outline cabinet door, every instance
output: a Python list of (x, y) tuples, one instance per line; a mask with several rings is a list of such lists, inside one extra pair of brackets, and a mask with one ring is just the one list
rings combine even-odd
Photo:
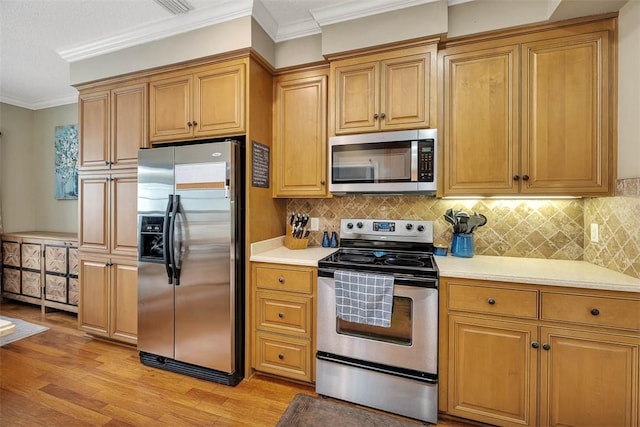
[[(430, 117), (431, 109), (435, 110), (436, 94), (430, 92), (436, 88), (435, 79), (431, 85), (432, 69), (435, 65), (435, 47), (432, 53), (391, 59), (382, 61), (380, 70), (381, 74), (380, 105), (379, 109), (381, 130), (391, 130), (415, 128), (430, 128)], [(433, 99), (433, 106), (430, 104)]]
[(290, 76), (277, 81), (275, 85), (274, 126), (274, 197), (324, 197), (327, 193), (327, 137), (326, 132), (327, 76), (324, 72), (319, 75), (297, 78)]
[(534, 324), (500, 321), (481, 318), (449, 315), (448, 410), (449, 414), (487, 423), (508, 426), (536, 425), (537, 361), (537, 350), (531, 347), (532, 342), (537, 341), (537, 328)]
[(137, 255), (137, 175), (135, 172), (112, 174), (111, 187), (111, 200), (110, 219), (111, 223), (110, 244), (111, 253), (125, 255)]
[(340, 61), (331, 65), (333, 81), (333, 90), (335, 95), (332, 104), (335, 109), (335, 134), (369, 132), (378, 130), (379, 124), (379, 93), (380, 69), (378, 61), (351, 64), (353, 60), (348, 60), (342, 66)]
[(106, 253), (109, 251), (109, 237), (110, 233), (109, 212), (109, 202), (110, 176), (100, 175), (80, 175), (79, 180), (79, 187), (80, 191), (79, 200), (79, 208), (80, 206), (79, 219), (80, 223), (78, 237), (79, 248)]
[(109, 278), (110, 262), (109, 258), (95, 257), (87, 257), (81, 256), (79, 260), (80, 300), (78, 306), (78, 319), (80, 329), (84, 330), (93, 334), (104, 336), (108, 336), (109, 332)]
[(150, 141), (158, 141), (187, 138), (193, 135), (192, 116), (192, 74), (180, 76), (150, 82), (149, 95), (149, 115)]
[(199, 72), (194, 75), (193, 116), (194, 124), (193, 129), (194, 137), (222, 135), (232, 135), (244, 132), (245, 102), (246, 97), (245, 90), (245, 63), (213, 67), (209, 70)]
[(115, 339), (135, 344), (137, 335), (137, 262), (134, 260), (130, 262), (118, 261), (113, 264), (112, 269), (112, 278), (110, 298), (111, 308), (110, 336)]
[(609, 127), (610, 105), (609, 94), (610, 80), (616, 76), (609, 76), (608, 32), (594, 33), (522, 44), (523, 80), (522, 96), (523, 104), (522, 139), (522, 172), (526, 179), (521, 192), (528, 193), (596, 194), (609, 192), (610, 131)]
[(136, 167), (138, 150), (148, 145), (147, 140), (147, 88), (146, 83), (142, 83), (113, 89), (111, 93), (111, 153), (110, 160), (112, 169), (127, 167)]
[(80, 94), (78, 107), (79, 123), (79, 169), (103, 168), (108, 166), (109, 159), (109, 109), (110, 95), (109, 91), (104, 91), (85, 94)]
[(549, 426), (638, 426), (639, 386), (638, 381), (640, 361), (639, 357), (640, 341), (638, 337), (620, 336), (574, 330), (547, 328), (542, 327), (541, 332), (542, 342), (548, 346), (548, 350), (541, 350), (541, 399), (540, 403), (541, 425)]
[(453, 49), (444, 52), (443, 60), (444, 108), (444, 194), (513, 194), (519, 192), (518, 183), (513, 177), (519, 174), (519, 139), (518, 124), (519, 112), (518, 93), (520, 84), (518, 75), (519, 51), (517, 46), (508, 46), (460, 52)]

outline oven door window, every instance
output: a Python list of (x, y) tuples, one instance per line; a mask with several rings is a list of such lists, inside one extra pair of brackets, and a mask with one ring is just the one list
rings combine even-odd
[(412, 342), (412, 299), (407, 297), (394, 296), (393, 301), (391, 324), (388, 328), (345, 321), (341, 319), (337, 318), (336, 332), (339, 334), (407, 346), (411, 346)]
[(410, 182), (412, 178), (412, 158), (411, 141), (399, 141), (401, 142), (378, 143), (343, 145), (332, 146), (332, 179), (334, 183), (363, 183), (386, 182)]

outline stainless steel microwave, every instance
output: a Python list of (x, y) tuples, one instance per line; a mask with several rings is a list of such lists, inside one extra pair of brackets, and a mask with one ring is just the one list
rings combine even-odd
[(434, 194), (437, 189), (437, 129), (432, 129), (411, 130), (339, 136), (329, 138), (330, 157), (329, 180), (329, 189), (333, 194), (350, 193), (415, 193)]

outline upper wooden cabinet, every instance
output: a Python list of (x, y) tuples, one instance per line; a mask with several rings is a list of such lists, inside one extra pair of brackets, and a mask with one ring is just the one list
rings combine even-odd
[(327, 197), (327, 90), (328, 70), (324, 68), (319, 70), (305, 71), (276, 77), (274, 84), (274, 158), (273, 193), (274, 197)]
[(218, 136), (237, 135), (245, 132), (246, 82), (247, 59), (239, 59), (195, 68), (185, 71), (158, 74), (151, 77), (149, 100), (150, 106), (150, 138), (152, 142), (170, 141)]
[(369, 54), (347, 55), (331, 58), (331, 78), (329, 94), (330, 119), (332, 134), (360, 133), (378, 131), (435, 127), (436, 119), (436, 95), (437, 71), (436, 56), (437, 46), (434, 40), (399, 46)]
[(79, 152), (79, 170), (114, 169), (133, 167), (137, 166), (137, 154), (139, 149), (148, 146), (147, 129), (147, 115), (148, 103), (147, 84), (143, 83), (117, 85), (113, 89), (90, 92), (81, 92), (79, 99), (79, 121), (80, 125)]
[(611, 132), (615, 119), (612, 106), (616, 64), (612, 44), (615, 27), (614, 18), (561, 28), (476, 42), (453, 43), (441, 52), (441, 69), (443, 89), (443, 109), (444, 195), (604, 195), (612, 193), (614, 179), (614, 139)]

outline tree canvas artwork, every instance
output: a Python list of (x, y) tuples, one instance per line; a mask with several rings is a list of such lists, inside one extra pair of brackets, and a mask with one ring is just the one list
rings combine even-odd
[(78, 170), (77, 166), (78, 158), (78, 127), (75, 123), (74, 125), (58, 126), (55, 127), (55, 198), (65, 200), (74, 199), (78, 199)]

